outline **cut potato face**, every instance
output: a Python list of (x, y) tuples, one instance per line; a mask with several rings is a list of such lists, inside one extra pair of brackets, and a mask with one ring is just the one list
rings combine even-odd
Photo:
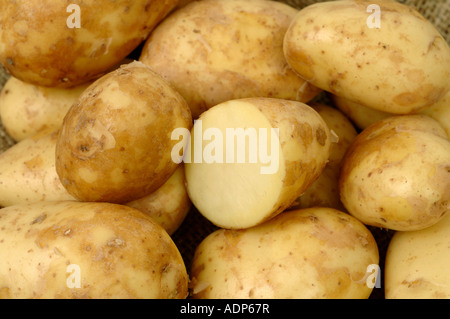
[(195, 122), (184, 159), (185, 164), (188, 193), (195, 206), (205, 217), (218, 226), (226, 228), (243, 228), (256, 225), (274, 216), (287, 208), (298, 195), (302, 193), (321, 173), (329, 156), (331, 141), (329, 129), (321, 117), (311, 107), (299, 102), (265, 98), (249, 98), (226, 102), (218, 105), (203, 113), (199, 120)]
[(188, 278), (186, 268), (180, 253), (168, 234), (150, 217), (135, 209), (121, 205), (106, 203), (84, 203), (73, 201), (54, 201), (11, 206), (0, 210), (0, 275), (0, 298), (20, 299), (89, 298), (95, 299), (118, 298), (186, 298), (188, 291)]
[(228, 100), (249, 97), (265, 97), (280, 98), (308, 102), (321, 91), (295, 74), (286, 62), (283, 52), (283, 36), (298, 10), (283, 3), (274, 1), (246, 0), (205, 0), (193, 2), (176, 11), (157, 26), (146, 42), (141, 54), (140, 61), (149, 65), (175, 87), (190, 105), (195, 120), (203, 112), (215, 105)]
[(236, 298), (243, 299), (262, 298), (293, 299), (313, 299), (368, 298), (376, 282), (377, 274), (371, 269), (377, 269), (379, 260), (377, 244), (369, 230), (357, 219), (345, 213), (329, 208), (312, 208), (284, 212), (272, 219), (257, 226), (241, 230), (217, 230), (205, 238), (196, 249), (191, 270), (191, 296), (198, 299)]
[(62, 184), (72, 196), (82, 201), (104, 201), (118, 203), (125, 203), (147, 196), (164, 184), (177, 168), (177, 164), (172, 161), (171, 152), (176, 142), (170, 139), (172, 131), (178, 128), (190, 129), (192, 125), (191, 113), (184, 99), (165, 81), (148, 67), (139, 62), (135, 61), (107, 74), (88, 87), (68, 111), (63, 123), (56, 146), (56, 169)]

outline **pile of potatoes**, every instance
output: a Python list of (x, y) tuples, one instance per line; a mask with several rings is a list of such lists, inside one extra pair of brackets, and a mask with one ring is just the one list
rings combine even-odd
[[(450, 298), (450, 83), (450, 46), (432, 24), (412, 8), (394, 1), (335, 0), (317, 3), (298, 9), (282, 2), (266, 0), (132, 1), (75, 1), (71, 12), (63, 2), (43, 1), (6, 1), (0, 13), (0, 63), (11, 75), (0, 93), (0, 118), (6, 131), (17, 143), (0, 154), (0, 298), (287, 298), (363, 299), (371, 297), (375, 289), (383, 289), (385, 298)], [(182, 227), (203, 237), (190, 256), (185, 256), (174, 236)], [(386, 253), (382, 255), (373, 229), (383, 229), (393, 234)], [(210, 231), (202, 228), (203, 224), (186, 224), (188, 214), (198, 213), (215, 228)], [(369, 5), (378, 7), (381, 25), (371, 25)]]

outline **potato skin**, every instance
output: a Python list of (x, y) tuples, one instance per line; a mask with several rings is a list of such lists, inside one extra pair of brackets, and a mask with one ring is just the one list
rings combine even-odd
[(447, 214), (442, 220), (432, 226), (422, 230), (406, 232), (396, 232), (390, 242), (388, 248), (386, 258), (385, 283), (385, 293), (386, 299), (450, 299), (450, 272), (449, 268), (450, 260), (450, 214)]
[(283, 3), (274, 1), (236, 0), (223, 1), (213, 0), (194, 1), (176, 11), (156, 27), (146, 42), (141, 54), (140, 61), (149, 65), (173, 85), (187, 101), (195, 118), (211, 107), (228, 100), (251, 97), (267, 97), (297, 100), (306, 103), (322, 91), (298, 77), (287, 64), (283, 52), (283, 36), (298, 10)]
[(450, 140), (450, 89), (447, 94), (440, 100), (436, 103), (427, 108), (423, 109), (420, 113), (431, 117), (439, 122), (444, 129), (447, 134), (447, 136)]
[(171, 235), (178, 229), (191, 209), (192, 204), (188, 195), (185, 183), (184, 165), (180, 164), (179, 166), (169, 179), (159, 188), (154, 192), (142, 198), (126, 203), (127, 206), (132, 207), (141, 211), (150, 216)]
[(447, 138), (446, 133), (437, 121), (425, 115), (406, 115), (387, 118), (368, 127), (355, 139), (344, 159), (339, 182), (341, 199), (348, 212), (367, 224), (399, 231), (409, 231), (422, 229), (433, 225), (441, 219), (449, 212), (450, 194), (450, 142)]
[(198, 246), (194, 256), (191, 274), (191, 297), (198, 299), (233, 298), (275, 298), (279, 299), (296, 298), (302, 299), (337, 298), (368, 298), (372, 289), (366, 285), (367, 266), (379, 263), (378, 247), (371, 233), (361, 222), (349, 215), (331, 208), (318, 208), (313, 208), (284, 212), (273, 219), (255, 227), (242, 230), (230, 230), (220, 229), (207, 236)]
[[(436, 28), (414, 9), (396, 1), (363, 1), (342, 0), (317, 3), (301, 9), (286, 33), (284, 44), (284, 52), (289, 65), (303, 77), (321, 89), (363, 105), (388, 113), (407, 114), (418, 111), (436, 102), (443, 97), (450, 88), (450, 47)], [(371, 14), (366, 11), (370, 4), (379, 5), (381, 14), (381, 28), (369, 28), (367, 20)]]
[(355, 126), (361, 130), (363, 130), (372, 124), (379, 121), (392, 116), (396, 114), (384, 112), (376, 109), (359, 104), (339, 96), (331, 95), (331, 98), (335, 106), (349, 118), (355, 125)]
[(192, 122), (190, 110), (183, 98), (158, 75), (148, 67), (139, 62), (133, 62), (105, 75), (89, 86), (69, 110), (64, 120), (56, 146), (56, 169), (63, 185), (72, 196), (83, 201), (104, 201), (118, 203), (126, 203), (145, 196), (159, 188), (173, 173), (178, 165), (172, 161), (171, 152), (176, 142), (171, 140), (171, 133), (176, 128), (191, 128)]
[(6, 132), (16, 141), (20, 141), (37, 133), (42, 130), (51, 129), (55, 130), (60, 128), (64, 117), (71, 106), (83, 91), (88, 87), (90, 83), (81, 84), (75, 87), (65, 89), (44, 87), (24, 82), (16, 78), (11, 76), (5, 84), (0, 94), (0, 117)]
[[(14, 76), (26, 82), (49, 87), (72, 87), (96, 78), (103, 74), (133, 51), (139, 44), (145, 40), (153, 28), (178, 4), (178, 0), (159, 1), (151, 0), (139, 0), (135, 1), (123, 0), (113, 1), (75, 0), (70, 2), (47, 0), (43, 1), (31, 0), (8, 1), (2, 1), (2, 8), (0, 16), (0, 63)], [(80, 28), (68, 28), (67, 21), (70, 17), (71, 13), (67, 11), (69, 4), (79, 5), (81, 22)]]
[(296, 199), (288, 209), (293, 209), (306, 208), (315, 206), (324, 207), (329, 207), (344, 211), (346, 210), (340, 200), (339, 187), (339, 179), (342, 160), (351, 144), (358, 134), (352, 123), (342, 112), (328, 105), (321, 103), (310, 103), (311, 107), (323, 118), (335, 139), (331, 144), (330, 155), (327, 163), (324, 169), (320, 175), (306, 190), (301, 196)]
[[(375, 123), (376, 122), (395, 115), (395, 114), (385, 112), (370, 108), (335, 95), (331, 95), (331, 98), (335, 106), (353, 121), (358, 128), (362, 130)], [(438, 121), (445, 130), (450, 139), (450, 89), (443, 98), (431, 105), (414, 113), (415, 114), (421, 114), (426, 115)]]
[[(0, 297), (18, 299), (45, 298), (91, 298), (95, 299), (118, 298), (185, 298), (187, 294), (187, 273), (179, 251), (167, 233), (149, 217), (139, 211), (126, 206), (107, 203), (84, 203), (72, 201), (56, 201), (12, 206), (0, 210), (0, 254), (2, 262), (0, 266)], [(70, 271), (69, 265), (79, 265), (79, 287), (70, 285), (76, 283), (70, 276), (76, 274)]]
[(13, 205), (43, 201), (68, 200), (76, 199), (68, 193), (61, 183), (55, 169), (55, 148), (58, 137), (58, 130), (45, 130), (15, 144), (4, 152), (0, 154), (0, 207), (5, 207)]

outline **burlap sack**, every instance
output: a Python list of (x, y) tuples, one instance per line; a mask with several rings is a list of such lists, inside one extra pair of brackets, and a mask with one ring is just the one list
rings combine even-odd
[[(178, 246), (188, 268), (190, 267), (195, 249), (204, 237), (217, 228), (204, 218), (193, 208), (180, 228), (173, 235), (173, 239)], [(398, 0), (398, 1), (415, 7), (423, 15), (433, 23), (448, 42), (450, 44), (450, 27), (448, 21), (450, 21), (450, 2), (447, 0), (434, 0), (430, 1), (422, 0)], [(392, 236), (393, 232), (387, 230), (369, 227), (378, 243), (380, 254), (380, 266), (383, 271), (384, 265), (384, 258), (389, 241)], [(5, 132), (0, 118), (0, 154), (15, 143)], [(299, 9), (311, 4), (326, 1), (324, 0), (278, 0)], [(383, 287), (379, 288), (375, 288), (371, 296), (372, 299), (380, 299), (384, 298), (384, 292)], [(0, 65), (0, 91), (9, 76)]]

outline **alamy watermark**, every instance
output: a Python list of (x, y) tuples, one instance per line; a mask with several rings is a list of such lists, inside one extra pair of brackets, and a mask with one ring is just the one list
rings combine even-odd
[(376, 288), (381, 288), (381, 277), (380, 266), (377, 264), (371, 264), (367, 266), (365, 276), (360, 280), (354, 282), (359, 283), (365, 283), (367, 287), (371, 289)]
[(66, 280), (66, 286), (71, 289), (76, 288), (81, 288), (81, 269), (79, 265), (75, 264), (69, 264), (66, 268), (66, 272), (70, 274), (69, 275)]
[(180, 141), (172, 148), (171, 156), (173, 161), (178, 164), (182, 162), (189, 163), (217, 163), (221, 164), (248, 163), (252, 164), (261, 163), (260, 174), (274, 174), (278, 172), (279, 166), (279, 128), (256, 128), (252, 127), (244, 128), (226, 128), (224, 133), (223, 129), (213, 127), (209, 127), (204, 130), (202, 120), (198, 120), (194, 122), (193, 133), (193, 138), (191, 138), (191, 132), (186, 128), (178, 128), (173, 131), (171, 135), (171, 139)]
[(372, 28), (377, 28), (377, 29), (381, 28), (381, 10), (379, 5), (375, 4), (371, 4), (367, 7), (366, 12), (371, 13), (373, 13), (367, 18), (366, 23), (369, 28), (374, 29)]

